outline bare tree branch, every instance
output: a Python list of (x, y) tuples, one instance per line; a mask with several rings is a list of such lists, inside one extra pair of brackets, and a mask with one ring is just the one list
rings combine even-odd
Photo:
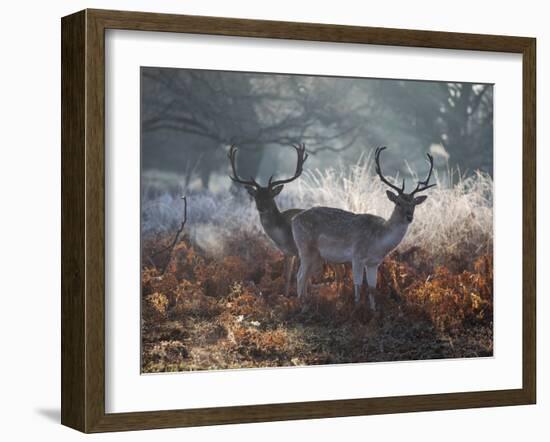
[(152, 256), (153, 257), (165, 252), (168, 251), (168, 256), (161, 270), (161, 276), (164, 275), (170, 262), (172, 258), (173, 251), (178, 241), (178, 239), (183, 230), (187, 220), (187, 201), (185, 196), (182, 197), (184, 204), (184, 216), (180, 226), (176, 233), (172, 242), (167, 246), (153, 253)]
[(481, 102), (483, 97), (489, 88), (489, 86), (485, 85), (481, 91), (476, 95), (475, 95), (473, 99), (473, 103), (471, 107), (471, 110), (470, 115), (474, 115), (476, 112)]

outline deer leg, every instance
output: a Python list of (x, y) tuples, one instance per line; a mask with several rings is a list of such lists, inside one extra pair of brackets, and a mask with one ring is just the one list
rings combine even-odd
[(307, 296), (307, 284), (309, 276), (311, 269), (311, 265), (309, 261), (305, 256), (301, 256), (300, 262), (300, 266), (297, 275), (297, 285), (298, 297), (301, 298)]
[(295, 260), (295, 256), (286, 256), (285, 259), (285, 296), (288, 297), (290, 289), (291, 280), (292, 274), (294, 268)]
[(307, 287), (309, 277), (316, 264), (318, 266), (319, 252), (316, 248), (315, 244), (307, 228), (300, 223), (299, 215), (292, 220), (292, 233), (297, 247), (300, 264), (297, 274), (297, 287), (298, 297), (301, 298), (307, 296)]
[(362, 262), (354, 261), (352, 263), (352, 269), (354, 285), (355, 293), (355, 304), (358, 304), (360, 300), (361, 286), (363, 281), (364, 271), (364, 265)]
[(289, 286), (288, 274), (289, 258), (286, 254), (284, 257), (283, 273), (285, 280), (285, 296), (288, 296)]
[(341, 291), (341, 285), (343, 281), (343, 276), (341, 270), (341, 266), (338, 264), (332, 264), (334, 272), (335, 282), (337, 290), (337, 295), (340, 295)]
[(322, 260), (317, 250), (313, 249), (314, 250), (309, 251), (306, 257), (300, 255), (300, 268), (298, 272), (298, 291), (299, 297), (303, 296), (307, 296), (307, 291), (309, 283), (310, 276), (312, 276), (322, 269)]
[(376, 311), (376, 307), (375, 296), (377, 284), (377, 277), (378, 265), (366, 267), (367, 291), (369, 295), (369, 299), (370, 307), (373, 311)]

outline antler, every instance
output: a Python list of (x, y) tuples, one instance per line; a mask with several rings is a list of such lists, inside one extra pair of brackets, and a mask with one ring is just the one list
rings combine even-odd
[(382, 182), (389, 186), (395, 190), (400, 194), (404, 193), (405, 185), (405, 181), (403, 178), (403, 183), (401, 188), (398, 187), (387, 180), (383, 175), (381, 171), (380, 164), (380, 156), (381, 152), (385, 150), (387, 147), (385, 146), (381, 146), (383, 147), (378, 147), (375, 152), (375, 162), (376, 166), (375, 168), (376, 172), (379, 176)]
[(235, 163), (237, 148), (235, 145), (231, 145), (228, 155), (232, 169), (233, 175), (229, 176), (232, 181), (241, 184), (252, 186), (258, 189), (261, 187), (251, 176), (250, 181), (244, 180), (238, 177), (236, 170), (236, 166)]
[(410, 195), (414, 195), (415, 193), (423, 191), (435, 186), (436, 186), (436, 183), (429, 185), (428, 185), (433, 169), (433, 157), (428, 152), (427, 154), (428, 160), (430, 164), (430, 169), (427, 178), (423, 181), (418, 181), (418, 183), (415, 189)]
[(291, 182), (298, 178), (302, 173), (303, 169), (303, 165), (307, 159), (309, 155), (307, 153), (305, 149), (305, 143), (300, 144), (294, 145), (291, 146), (296, 150), (297, 156), (297, 161), (296, 170), (294, 176), (290, 178), (286, 179), (273, 181), (273, 176), (270, 177), (268, 184), (269, 189), (273, 187)]

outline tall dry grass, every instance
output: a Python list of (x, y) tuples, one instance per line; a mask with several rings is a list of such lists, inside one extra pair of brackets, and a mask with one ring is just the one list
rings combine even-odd
[[(402, 251), (418, 246), (435, 258), (449, 254), (466, 253), (477, 255), (491, 251), (493, 243), (493, 181), (489, 175), (479, 172), (466, 177), (455, 171), (447, 170), (433, 175), (437, 186), (427, 191), (428, 198), (425, 203), (417, 207), (415, 218), (398, 250)], [(288, 185), (276, 199), (281, 211), (293, 207), (306, 209), (315, 206), (326, 206), (339, 208), (357, 213), (370, 213), (385, 217), (390, 216), (393, 206), (386, 196), (387, 188), (375, 173), (372, 155), (365, 155), (354, 165), (339, 165), (321, 170), (317, 169), (306, 171), (298, 181)], [(204, 250), (211, 253), (224, 253), (228, 238), (238, 233), (262, 233), (254, 203), (244, 191), (212, 193), (204, 191), (188, 194), (188, 221), (186, 229), (191, 238)], [(169, 231), (180, 223), (183, 209), (179, 195), (163, 193), (151, 198), (144, 195), (142, 207), (142, 231), (145, 236)], [(415, 184), (414, 178), (407, 181), (408, 189)]]

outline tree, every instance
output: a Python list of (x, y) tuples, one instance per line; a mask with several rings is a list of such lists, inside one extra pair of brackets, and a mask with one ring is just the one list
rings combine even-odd
[(493, 86), (468, 83), (456, 83), (407, 81), (389, 82), (385, 80), (379, 80), (369, 86), (371, 98), (374, 99), (376, 112), (370, 117), (382, 123), (382, 139), (389, 132), (406, 134), (416, 141), (420, 149), (426, 149), (432, 144), (441, 144), (450, 155), (451, 165), (460, 164), (462, 168), (479, 169), (492, 173), (493, 123)]
[(354, 144), (362, 132), (365, 123), (360, 114), (365, 105), (351, 105), (355, 101), (348, 99), (356, 92), (353, 80), (318, 77), (175, 69), (144, 68), (142, 72), (142, 126), (144, 165), (152, 167), (158, 164), (171, 164), (175, 169), (186, 171), (187, 180), (194, 174), (200, 177), (204, 187), (208, 187), (210, 175), (226, 164), (222, 161), (228, 145), (235, 144), (249, 153), (242, 158), (242, 173), (246, 176), (257, 176), (264, 146), (306, 143), (310, 153), (345, 150)]

